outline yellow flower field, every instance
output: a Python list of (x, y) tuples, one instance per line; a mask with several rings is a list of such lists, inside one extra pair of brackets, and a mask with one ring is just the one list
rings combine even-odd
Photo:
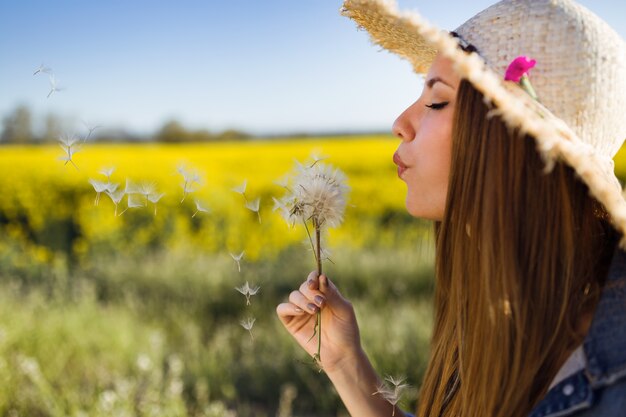
[[(79, 257), (101, 250), (133, 251), (157, 246), (172, 248), (191, 246), (212, 252), (223, 250), (238, 252), (245, 250), (247, 258), (270, 256), (286, 246), (303, 240), (305, 236), (300, 227), (289, 229), (283, 219), (273, 209), (272, 197), (281, 197), (284, 190), (275, 182), (291, 171), (295, 160), (308, 161), (312, 153), (327, 157), (325, 161), (346, 172), (350, 188), (344, 226), (330, 232), (329, 244), (354, 246), (399, 244), (396, 224), (419, 224), (409, 217), (404, 208), (405, 185), (397, 179), (391, 157), (398, 143), (394, 138), (382, 137), (338, 138), (293, 141), (285, 140), (199, 144), (84, 144), (74, 158), (77, 168), (58, 159), (62, 152), (57, 145), (0, 147), (0, 162), (3, 172), (0, 182), (0, 211), (6, 219), (7, 234), (16, 239), (30, 239), (36, 242), (35, 256), (46, 258), (47, 252), (64, 248)], [(112, 200), (102, 192), (98, 206), (94, 205), (96, 194), (88, 179), (107, 180), (98, 170), (109, 166), (117, 167), (110, 180), (124, 187), (127, 178), (135, 182), (154, 182), (165, 195), (157, 205), (156, 217), (151, 203), (145, 208), (134, 208), (115, 218)], [(183, 201), (182, 176), (176, 171), (180, 164), (199, 172), (203, 184)], [(243, 197), (231, 189), (247, 179), (247, 199), (261, 198), (261, 225), (255, 213), (245, 208)], [(199, 213), (192, 219), (195, 208), (194, 198), (210, 208), (210, 213)], [(418, 232), (405, 230), (401, 235), (404, 241), (415, 239)], [(120, 211), (127, 205), (123, 199)]]

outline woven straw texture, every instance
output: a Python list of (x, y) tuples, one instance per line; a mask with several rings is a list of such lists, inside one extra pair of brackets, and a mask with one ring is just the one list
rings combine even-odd
[[(476, 47), (480, 55), (464, 53), (457, 45), (457, 40), (444, 31), (440, 30), (416, 13), (399, 12), (391, 0), (345, 0), (342, 12), (370, 33), (372, 41), (408, 60), (418, 74), (426, 72), (438, 52), (451, 59), (458, 74), (469, 81), (484, 94), (487, 105), (496, 105), (491, 112), (500, 116), (509, 127), (534, 136), (537, 141), (537, 148), (546, 163), (546, 173), (551, 170), (556, 160), (563, 161), (572, 167), (589, 187), (591, 194), (606, 207), (615, 226), (624, 235), (619, 245), (626, 250), (626, 205), (619, 182), (614, 174), (612, 158), (623, 143), (626, 131), (626, 46), (617, 33), (593, 13), (570, 0), (504, 0), (482, 11), (455, 30), (463, 39)], [(513, 82), (504, 81), (504, 73), (509, 63), (520, 54), (537, 60), (537, 65), (530, 71), (530, 78), (541, 103), (534, 100)]]

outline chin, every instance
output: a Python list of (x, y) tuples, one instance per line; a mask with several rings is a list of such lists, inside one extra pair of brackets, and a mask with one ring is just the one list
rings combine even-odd
[(413, 204), (407, 200), (406, 203), (406, 208), (409, 214), (413, 217), (418, 218), (435, 221), (441, 221), (443, 217), (443, 213), (441, 211), (437, 210), (432, 207), (426, 207), (422, 205)]

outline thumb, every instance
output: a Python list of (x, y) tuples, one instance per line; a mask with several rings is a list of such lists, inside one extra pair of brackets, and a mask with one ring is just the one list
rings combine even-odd
[[(340, 294), (336, 286), (330, 280), (326, 275), (323, 274), (319, 276), (319, 286), (320, 292), (326, 296), (328, 303), (336, 307), (345, 304), (347, 300)], [(339, 305), (337, 304), (339, 301)]]

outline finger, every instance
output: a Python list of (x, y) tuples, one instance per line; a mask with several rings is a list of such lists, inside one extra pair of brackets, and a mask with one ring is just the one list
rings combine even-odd
[(291, 292), (289, 298), (289, 302), (293, 304), (307, 312), (311, 314), (316, 313), (320, 308), (314, 304), (299, 291), (296, 290)]
[(301, 284), (299, 291), (301, 293), (310, 301), (311, 301), (319, 307), (323, 307), (326, 303), (326, 297), (317, 289), (311, 289), (308, 280)]
[(306, 283), (306, 287), (311, 290), (315, 290), (319, 289), (318, 273), (314, 269), (308, 276)]
[(294, 316), (297, 316), (305, 314), (304, 310), (295, 305), (291, 303), (282, 303), (277, 306), (276, 311), (279, 317), (283, 322)]
[(349, 303), (340, 293), (337, 288), (334, 284), (326, 275), (322, 274), (319, 278), (320, 286), (320, 292), (326, 297), (328, 304), (331, 304), (335, 306), (343, 306)]

